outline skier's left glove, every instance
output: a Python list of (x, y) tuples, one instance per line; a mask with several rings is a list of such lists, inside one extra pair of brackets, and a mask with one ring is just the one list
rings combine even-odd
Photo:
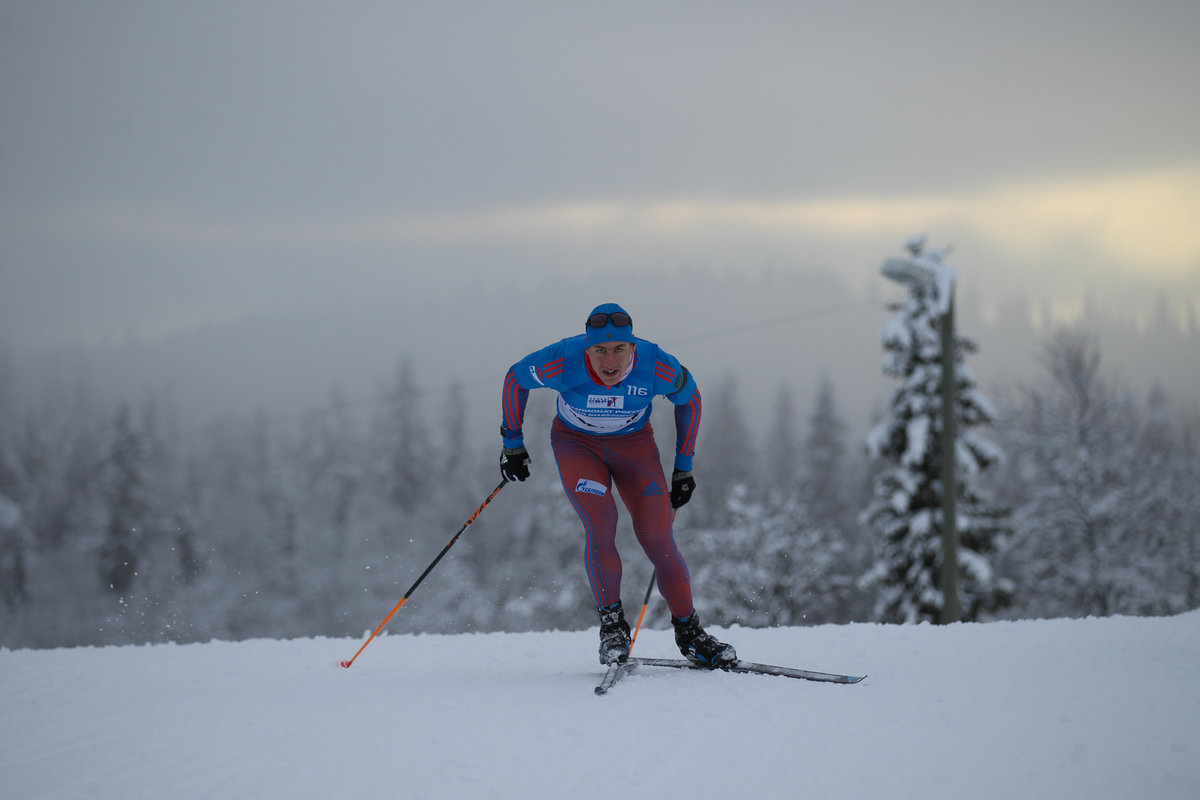
[(696, 483), (690, 471), (675, 470), (672, 475), (672, 486), (670, 494), (671, 507), (677, 510), (689, 501), (696, 486)]

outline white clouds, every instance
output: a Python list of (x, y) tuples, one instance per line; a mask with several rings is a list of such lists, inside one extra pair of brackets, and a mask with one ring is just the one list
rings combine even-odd
[[(1031, 286), (1071, 302), (1093, 285), (1116, 296), (1111, 278), (1150, 274), (1135, 289), (1153, 292), (1200, 269), (1200, 105), (1193, 102), (1200, 3), (968, 4), (923, 0), (897, 4), (466, 4), (355, 2), (299, 12), (279, 0), (187, 6), (127, 1), (65, 12), (45, 3), (14, 9), (0, 57), (0, 103), (7, 123), (0, 161), (0, 332), (77, 323), (83, 312), (58, 300), (35, 312), (8, 273), (22, 270), (22, 285), (76, 286), (79, 274), (121, 275), (128, 265), (182, 275), (236, 264), (240, 296), (252, 271), (279, 268), (469, 271), (628, 267), (797, 265), (839, 271), (857, 286), (914, 231), (954, 245), (990, 299)], [(123, 320), (144, 313), (137, 284), (113, 289), (112, 316)]]
[(1073, 251), (1079, 258), (1100, 258), (1133, 272), (1148, 271), (1169, 277), (1200, 271), (1200, 164), (1174, 169), (1064, 180), (1030, 181), (957, 195), (935, 195), (876, 200), (833, 201), (804, 215), (844, 233), (889, 232), (899, 235), (907, 231), (955, 227), (972, 229), (996, 247), (1030, 257)]
[(967, 193), (884, 197), (836, 197), (812, 200), (750, 198), (589, 200), (451, 214), (397, 216), (297, 231), (298, 236), (361, 242), (423, 245), (478, 241), (559, 244), (570, 241), (598, 244), (610, 239), (640, 242), (649, 247), (669, 247), (672, 242), (752, 237), (795, 240), (798, 245), (813, 238), (886, 237), (900, 241), (914, 230), (969, 230), (993, 248), (1028, 258), (1072, 251), (1078, 260), (1098, 259), (1127, 271), (1173, 277), (1197, 273), (1200, 265), (1200, 163), (1176, 168), (1081, 178), (1015, 183)]
[(1028, 254), (1052, 252), (1066, 246), (1075, 246), (1123, 266), (1126, 270), (1175, 277), (1200, 273), (1200, 164), (1190, 164), (1176, 169), (1147, 171), (1082, 179), (1045, 182), (1011, 186), (968, 200), (962, 213), (968, 222), (997, 241), (1004, 241)]
[(325, 246), (449, 252), (482, 246), (511, 254), (577, 248), (638, 254), (647, 262), (668, 254), (678, 263), (700, 252), (739, 253), (744, 263), (756, 263), (762, 253), (793, 253), (797, 260), (812, 249), (851, 251), (884, 242), (896, 247), (915, 231), (927, 231), (940, 241), (971, 241), (970, 257), (1057, 267), (1059, 279), (1092, 284), (1100, 275), (1178, 280), (1200, 274), (1200, 164), (1186, 164), (1169, 169), (1002, 184), (978, 191), (891, 196), (842, 196), (805, 200), (758, 197), (722, 198), (584, 198), (567, 202), (501, 207), (460, 212), (381, 214), (333, 222), (319, 219), (267, 225), (258, 222), (208, 221), (173, 217), (160, 210), (143, 212), (130, 208), (106, 208), (84, 214), (79, 223), (83, 235), (173, 245)]

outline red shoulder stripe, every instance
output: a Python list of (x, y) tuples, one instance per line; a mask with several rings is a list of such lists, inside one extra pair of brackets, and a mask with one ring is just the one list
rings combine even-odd
[(565, 363), (565, 358), (558, 359), (544, 364), (541, 371), (543, 376), (547, 378), (554, 377), (562, 373)]

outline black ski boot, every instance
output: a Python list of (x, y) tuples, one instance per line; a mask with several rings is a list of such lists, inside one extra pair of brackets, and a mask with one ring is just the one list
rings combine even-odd
[(733, 646), (723, 643), (704, 631), (699, 622), (697, 613), (693, 613), (690, 617), (682, 619), (671, 618), (675, 631), (675, 640), (682, 654), (695, 664), (713, 669), (725, 666), (731, 666), (737, 663), (737, 656)]
[(607, 665), (628, 660), (631, 646), (630, 628), (624, 617), (622, 605), (619, 601), (613, 605), (599, 608), (601, 622), (599, 656), (601, 664)]

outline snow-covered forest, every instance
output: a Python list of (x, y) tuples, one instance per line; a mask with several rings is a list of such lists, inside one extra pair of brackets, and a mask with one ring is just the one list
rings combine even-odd
[[(181, 435), (170, 404), (154, 394), (99, 408), (83, 382), (19, 407), (9, 394), (0, 399), (0, 646), (24, 647), (303, 636), (355, 636), (375, 625), (499, 480), (496, 443), (466, 440), (467, 391), (457, 383), (439, 397), (426, 392), (410, 358), (401, 355), (369, 405), (351, 404), (336, 392), (293, 424), (264, 413), (221, 418), (197, 436)], [(1047, 336), (1039, 378), (991, 390), (985, 437), (1002, 457), (970, 481), (1005, 524), (985, 567), (1011, 597), (967, 617), (981, 619), (1124, 614), (1170, 614), (1200, 606), (1200, 415), (1157, 390), (1136, 389), (1106, 374), (1098, 342), (1084, 330), (1068, 329)], [(699, 609), (713, 624), (798, 625), (887, 619), (875, 579), (887, 552), (864, 515), (886, 464), (870, 458), (841, 411), (837, 386), (816, 375), (801, 398), (792, 384), (779, 383), (766, 439), (757, 437), (744, 409), (743, 385), (731, 375), (700, 375), (706, 409), (698, 451), (696, 498), (678, 515), (677, 538), (691, 565)], [(577, 517), (561, 496), (547, 435), (529, 435), (535, 477), (501, 492), (388, 630), (444, 632), (573, 629), (592, 625)], [(628, 604), (638, 603), (650, 572), (624, 520), (621, 537)], [(546, 430), (554, 403), (535, 394), (529, 409), (528, 431)], [(669, 413), (656, 416), (661, 450), (671, 452)], [(0, 387), (23, 379), (9, 360), (0, 364)]]

